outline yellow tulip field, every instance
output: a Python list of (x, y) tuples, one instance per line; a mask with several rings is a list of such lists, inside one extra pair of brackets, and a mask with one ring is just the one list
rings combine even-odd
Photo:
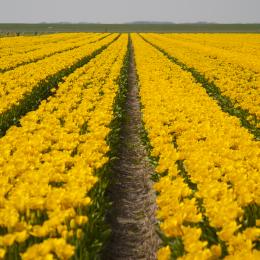
[(179, 259), (260, 259), (260, 34), (217, 34), (95, 33), (60, 33), (47, 35), (6, 37), (0, 38), (0, 259), (44, 260), (59, 259), (103, 259), (112, 232), (106, 216), (113, 206), (108, 195), (113, 179), (113, 163), (117, 160), (121, 139), (120, 134), (129, 118), (124, 114), (132, 102), (126, 104), (129, 88), (129, 72), (131, 56), (134, 61), (142, 126), (140, 137), (149, 155), (149, 162), (154, 170), (150, 175), (153, 184), (152, 191), (155, 195), (155, 226), (159, 241), (155, 253), (158, 260)]

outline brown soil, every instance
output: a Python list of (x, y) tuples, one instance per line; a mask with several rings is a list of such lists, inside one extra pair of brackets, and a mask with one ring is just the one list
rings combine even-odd
[(158, 245), (158, 238), (155, 229), (156, 224), (155, 213), (155, 195), (152, 189), (152, 183), (150, 179), (153, 169), (149, 162), (147, 152), (140, 138), (142, 127), (140, 105), (138, 94), (138, 90), (133, 48), (131, 45), (131, 54), (128, 85), (129, 88), (126, 103), (126, 119), (122, 129), (121, 140), (118, 158), (113, 170), (115, 179), (110, 191), (113, 204), (111, 213), (109, 217), (109, 221), (112, 228), (112, 232), (111, 239), (105, 253), (104, 259), (120, 259), (124, 260), (133, 259), (156, 259), (156, 252)]

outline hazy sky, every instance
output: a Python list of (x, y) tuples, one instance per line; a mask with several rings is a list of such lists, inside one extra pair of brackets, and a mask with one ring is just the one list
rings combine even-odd
[(116, 23), (132, 21), (161, 21), (184, 22), (190, 22), (205, 21), (225, 23), (249, 23), (260, 22), (260, 0), (92, 0), (94, 1), (86, 0), (0, 0), (0, 22), (58, 22), (62, 21), (75, 22), (85, 22)]

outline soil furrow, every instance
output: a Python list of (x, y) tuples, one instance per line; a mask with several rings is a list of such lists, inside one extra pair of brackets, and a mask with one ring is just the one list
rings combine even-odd
[(139, 101), (137, 79), (134, 58), (134, 52), (132, 44), (130, 44), (130, 63), (128, 75), (128, 90), (125, 107), (125, 118), (120, 137), (120, 145), (118, 153), (118, 158), (113, 167), (114, 181), (110, 189), (110, 196), (113, 203), (112, 209), (108, 218), (112, 229), (111, 239), (105, 253), (104, 259), (156, 259), (156, 252), (158, 245), (158, 238), (156, 233), (155, 204), (155, 194), (152, 188), (151, 175), (154, 171), (148, 160), (148, 155), (141, 139), (142, 124), (140, 103)]

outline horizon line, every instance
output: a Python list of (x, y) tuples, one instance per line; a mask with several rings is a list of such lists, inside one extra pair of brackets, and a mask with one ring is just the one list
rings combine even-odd
[(110, 25), (116, 25), (135, 24), (164, 24), (171, 25), (169, 24), (176, 25), (193, 24), (197, 24), (201, 25), (206, 24), (228, 25), (237, 24), (260, 24), (260, 20), (259, 22), (209, 22), (205, 21), (189, 22), (181, 22), (161, 21), (139, 21), (119, 22), (109, 23), (103, 22), (73, 22), (65, 21), (51, 22), (47, 22), (43, 21), (41, 22), (0, 22), (0, 24), (91, 24)]

